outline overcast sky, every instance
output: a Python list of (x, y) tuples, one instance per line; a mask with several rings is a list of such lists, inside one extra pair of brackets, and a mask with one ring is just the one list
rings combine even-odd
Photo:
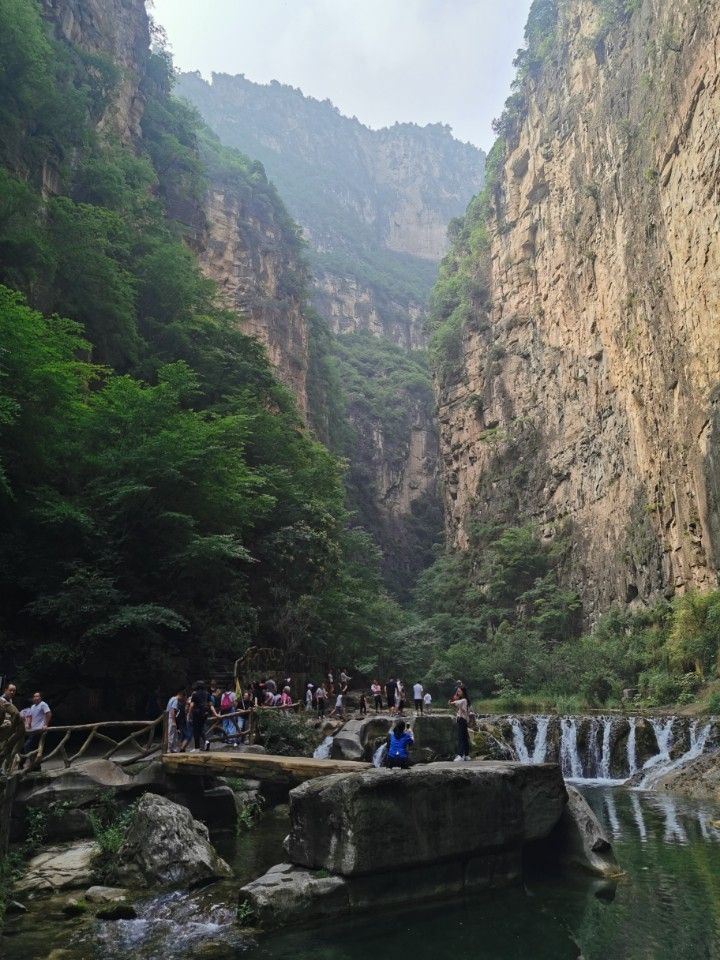
[(177, 67), (183, 70), (199, 70), (208, 78), (212, 72), (241, 73), (251, 80), (264, 83), (274, 79), (302, 89), (305, 94), (321, 99), (329, 98), (344, 114), (353, 115), (368, 126), (379, 127), (398, 121), (450, 123), (457, 137), (488, 149), (492, 143), (491, 120), (500, 113), (513, 75), (512, 61), (517, 48), (522, 45), (523, 30), (531, 0), (153, 0), (153, 16), (166, 29)]

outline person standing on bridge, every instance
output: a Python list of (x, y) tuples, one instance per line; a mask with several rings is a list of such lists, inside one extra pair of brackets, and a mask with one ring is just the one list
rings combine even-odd
[[(32, 703), (29, 709), (29, 732), (23, 747), (23, 753), (27, 754), (38, 749), (42, 732), (48, 728), (51, 722), (52, 714), (49, 705), (43, 700), (41, 692), (37, 691), (33, 694)], [(31, 768), (40, 769), (40, 762), (35, 764), (31, 757), (30, 762)], [(21, 768), (24, 764), (24, 758), (21, 762)]]
[(209, 696), (203, 681), (197, 681), (194, 686), (193, 692), (190, 698), (189, 714), (188, 718), (192, 728), (195, 752), (204, 746), (205, 751), (209, 749), (209, 741), (204, 738), (204, 730), (209, 711)]
[(171, 697), (167, 704), (168, 724), (168, 748), (170, 753), (185, 752), (188, 742), (186, 710), (187, 706), (187, 696), (185, 690), (181, 689), (178, 693)]

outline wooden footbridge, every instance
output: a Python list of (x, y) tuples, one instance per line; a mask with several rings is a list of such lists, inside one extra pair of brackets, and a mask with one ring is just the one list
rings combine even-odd
[[(367, 763), (303, 757), (273, 755), (253, 750), (258, 731), (258, 717), (265, 712), (284, 710), (297, 711), (301, 704), (273, 707), (254, 707), (210, 720), (205, 735), (213, 749), (189, 752), (169, 752), (168, 713), (150, 721), (124, 721), (51, 727), (38, 732), (36, 741), (25, 754), (21, 748), (27, 734), (19, 714), (14, 707), (4, 704), (9, 722), (3, 726), (7, 738), (0, 738), (0, 772), (7, 776), (21, 776), (49, 762), (68, 768), (92, 759), (107, 759), (125, 767), (144, 760), (160, 759), (166, 773), (182, 775), (238, 777), (294, 786), (313, 778), (335, 773), (363, 770), (371, 766)], [(244, 729), (220, 747), (221, 722), (234, 717), (244, 719)]]
[(162, 767), (167, 773), (185, 775), (213, 775), (246, 778), (277, 783), (286, 782), (294, 786), (313, 778), (338, 773), (345, 773), (366, 770), (373, 765), (364, 762), (284, 756), (245, 752), (220, 751), (162, 754)]

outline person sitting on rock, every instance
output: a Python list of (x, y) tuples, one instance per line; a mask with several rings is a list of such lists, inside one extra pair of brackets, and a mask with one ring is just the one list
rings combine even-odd
[(407, 769), (410, 765), (410, 760), (408, 752), (408, 745), (414, 742), (414, 738), (411, 729), (406, 727), (405, 720), (399, 719), (387, 736), (387, 746), (388, 746), (385, 766), (389, 768), (396, 768)]

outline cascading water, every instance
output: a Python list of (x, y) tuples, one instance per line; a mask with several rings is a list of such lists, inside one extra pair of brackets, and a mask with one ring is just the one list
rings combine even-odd
[(560, 759), (563, 776), (569, 779), (583, 779), (582, 765), (578, 751), (577, 736), (577, 723), (575, 718), (571, 717), (562, 719), (561, 725), (562, 733), (560, 749)]
[(532, 763), (537, 764), (545, 762), (547, 751), (547, 740), (550, 717), (546, 716), (540, 716), (536, 718), (537, 726), (537, 730), (532, 759)]
[[(700, 727), (696, 719), (691, 725), (689, 732), (689, 746), (687, 751), (672, 762), (662, 763), (652, 763), (653, 758), (645, 764), (644, 770), (648, 771), (641, 782), (640, 787), (646, 789), (652, 787), (663, 776), (671, 771), (680, 767), (703, 754), (712, 729), (712, 723), (707, 723)], [(666, 750), (666, 759), (670, 762), (671, 739)]]
[(588, 761), (586, 767), (586, 776), (591, 777), (597, 777), (601, 768), (602, 758), (602, 754), (600, 744), (600, 721), (596, 716), (591, 719), (588, 746)]
[(313, 752), (313, 759), (329, 759), (333, 738), (332, 736), (328, 736), (323, 741)]
[[(532, 718), (515, 717), (509, 718), (515, 755), (521, 763), (543, 763), (549, 754), (549, 730), (557, 730), (552, 724), (559, 724), (560, 739), (559, 758), (563, 774), (568, 779), (602, 784), (619, 785), (638, 775), (638, 789), (651, 789), (663, 775), (702, 755), (710, 744), (714, 723), (693, 721), (688, 730), (684, 719), (673, 717), (657, 717), (645, 719), (637, 717), (599, 716), (588, 718), (568, 716), (557, 718), (541, 715)], [(648, 732), (647, 723), (653, 728), (658, 751), (643, 764), (639, 758), (638, 734), (642, 724), (643, 733), (642, 746), (646, 749)], [(682, 755), (673, 760), (671, 754), (681, 730), (687, 730), (690, 745)], [(534, 743), (530, 739), (531, 718), (537, 728)]]
[(387, 744), (383, 743), (376, 749), (374, 753), (372, 758), (372, 762), (374, 767), (378, 768), (382, 767), (385, 757), (387, 753)]
[(637, 757), (636, 734), (637, 717), (629, 717), (629, 730), (627, 744), (627, 753), (628, 777), (632, 777), (637, 771)]
[(603, 727), (602, 748), (599, 778), (603, 780), (610, 780), (611, 754), (611, 737), (613, 721), (613, 717), (602, 717)]
[(529, 764), (532, 762), (525, 741), (525, 733), (521, 721), (517, 718), (512, 718), (511, 723), (513, 738), (513, 745), (519, 761), (524, 764)]
[(643, 769), (645, 773), (640, 783), (640, 789), (649, 788), (665, 771), (670, 763), (670, 752), (672, 747), (673, 727), (675, 720), (674, 716), (667, 719), (651, 718), (650, 722), (655, 733), (658, 746), (658, 753), (645, 762)]

